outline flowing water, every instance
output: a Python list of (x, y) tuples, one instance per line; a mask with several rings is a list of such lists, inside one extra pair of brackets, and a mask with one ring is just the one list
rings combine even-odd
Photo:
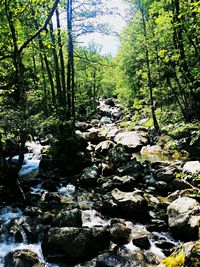
[[(7, 226), (14, 220), (23, 220), (24, 216), (23, 212), (19, 208), (15, 208), (9, 206), (3, 207), (0, 211), (0, 267), (3, 267), (3, 261), (6, 254), (11, 251), (19, 249), (28, 249), (34, 251), (38, 256), (41, 262), (48, 266), (55, 267), (59, 265), (45, 263), (45, 261), (43, 257), (40, 243), (28, 244), (26, 235), (22, 228), (20, 228), (21, 234), (23, 241), (18, 243), (13, 236), (9, 231)], [(29, 144), (32, 152), (25, 154), (24, 163), (19, 173), (22, 178), (27, 179), (35, 177), (38, 172), (39, 165), (40, 159), (40, 153), (42, 146), (39, 144), (33, 142)], [(82, 211), (82, 219), (84, 227), (103, 226), (110, 226), (110, 219), (106, 219), (99, 213), (95, 210), (91, 208)], [(159, 260), (163, 259), (165, 255), (160, 248), (155, 245), (155, 240), (161, 239), (172, 244), (177, 245), (178, 243), (171, 237), (169, 233), (165, 232), (153, 232), (149, 234), (150, 247), (148, 251), (154, 254)], [(64, 196), (73, 196), (76, 192), (75, 186), (69, 184), (65, 186), (60, 186), (57, 191), (57, 194)], [(49, 191), (42, 188), (42, 182), (40, 184), (31, 188), (31, 194), (36, 194), (41, 196), (41, 201)], [(131, 222), (126, 222), (127, 227), (128, 227), (134, 232), (144, 232), (149, 233), (146, 229), (144, 225), (138, 224), (135, 225)], [(125, 246), (127, 250), (132, 251), (140, 249), (131, 242)], [(17, 156), (12, 159), (16, 159), (19, 157)]]

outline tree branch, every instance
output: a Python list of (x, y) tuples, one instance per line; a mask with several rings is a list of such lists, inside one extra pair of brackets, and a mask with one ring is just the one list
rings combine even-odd
[(47, 28), (47, 26), (51, 19), (54, 13), (54, 11), (55, 11), (60, 0), (55, 0), (54, 4), (49, 14), (49, 15), (46, 20), (43, 26), (36, 31), (34, 35), (33, 35), (26, 41), (24, 43), (19, 49), (19, 53), (20, 53), (24, 50), (23, 49), (27, 47), (29, 43), (37, 37), (41, 32)]

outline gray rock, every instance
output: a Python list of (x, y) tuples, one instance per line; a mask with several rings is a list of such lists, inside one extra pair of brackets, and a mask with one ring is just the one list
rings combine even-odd
[(94, 266), (99, 267), (130, 267), (132, 266), (131, 261), (129, 261), (125, 258), (118, 255), (114, 252), (107, 252), (102, 254), (97, 257), (96, 265)]
[(141, 171), (142, 173), (143, 168), (142, 164), (140, 162), (136, 161), (133, 160), (133, 161), (127, 163), (121, 166), (117, 169), (117, 171), (121, 176), (126, 175), (130, 175), (134, 177), (136, 177), (136, 178), (141, 176)]
[(175, 237), (179, 238), (182, 240), (197, 240), (198, 238), (198, 231), (200, 220), (200, 207), (199, 203), (195, 200), (191, 198), (187, 197), (182, 197), (177, 199), (170, 204), (167, 209), (168, 218), (168, 222), (170, 229)]
[(136, 182), (136, 179), (134, 177), (126, 175), (126, 176), (119, 177), (121, 176), (115, 176), (110, 179), (102, 185), (102, 188), (107, 190), (111, 190), (115, 188), (116, 188), (123, 191), (128, 191), (128, 192), (132, 191), (134, 186)]
[(140, 150), (143, 145), (147, 145), (149, 141), (149, 138), (147, 133), (142, 131), (131, 131), (129, 132), (125, 132), (119, 133), (115, 136), (114, 141), (118, 144), (120, 144), (131, 150), (133, 152), (141, 151)]
[(82, 225), (82, 214), (80, 210), (78, 209), (74, 209), (72, 210), (62, 210), (57, 216), (54, 222), (54, 225), (60, 227), (81, 227)]
[(183, 172), (186, 173), (193, 173), (191, 174), (196, 173), (196, 174), (200, 173), (200, 162), (198, 161), (190, 161), (186, 163), (185, 163), (183, 167)]
[(167, 183), (173, 180), (176, 176), (176, 172), (178, 172), (178, 170), (176, 166), (170, 165), (168, 166), (162, 167), (155, 171), (156, 179), (156, 180), (161, 181), (167, 182)]
[(39, 265), (39, 260), (38, 255), (34, 252), (27, 249), (22, 249), (24, 250), (18, 250), (12, 251), (7, 254), (4, 259), (4, 267), (32, 267), (37, 264), (38, 267), (43, 265)]
[(69, 263), (79, 263), (77, 262), (88, 260), (93, 258), (99, 254), (99, 252), (108, 248), (110, 244), (110, 236), (109, 231), (105, 228), (100, 227), (88, 228), (83, 228), (66, 227), (62, 228), (51, 228), (47, 234), (42, 244), (42, 250), (44, 255), (49, 262), (61, 262), (65, 261)]
[(84, 132), (83, 135), (82, 135), (84, 139), (88, 142), (94, 143), (98, 143), (98, 142), (102, 141), (102, 137), (99, 136), (99, 129), (97, 128), (91, 128), (86, 131), (88, 132)]
[(98, 168), (95, 166), (91, 166), (93, 167), (88, 167), (83, 170), (83, 173), (80, 178), (80, 183), (83, 185), (89, 186), (96, 185), (98, 177)]
[(121, 245), (126, 244), (130, 242), (130, 239), (131, 229), (127, 228), (126, 225), (125, 225), (121, 223), (117, 223), (113, 224), (110, 230), (111, 238), (111, 240), (112, 242), (121, 246)]
[(102, 155), (104, 156), (108, 154), (109, 149), (113, 148), (116, 144), (110, 140), (105, 140), (107, 141), (103, 141), (98, 144), (95, 149), (95, 153), (98, 154)]
[(130, 217), (134, 219), (139, 219), (147, 215), (147, 209), (148, 205), (147, 202), (140, 192), (136, 191), (132, 192), (123, 192), (117, 189), (115, 189), (111, 191), (111, 194), (114, 200), (118, 207), (118, 209), (119, 215), (127, 217)]
[(145, 249), (146, 250), (150, 248), (150, 243), (148, 237), (145, 233), (134, 233), (132, 236), (132, 243), (136, 246), (142, 249)]

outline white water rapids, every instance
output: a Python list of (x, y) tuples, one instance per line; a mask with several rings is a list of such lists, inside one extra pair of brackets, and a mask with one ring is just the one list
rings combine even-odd
[[(46, 267), (55, 267), (60, 265), (46, 263), (42, 254), (41, 245), (40, 243), (30, 244), (27, 243), (27, 239), (25, 233), (21, 232), (23, 239), (23, 243), (16, 243), (13, 237), (9, 232), (5, 231), (5, 226), (12, 220), (19, 219), (23, 219), (24, 215), (22, 211), (18, 208), (13, 208), (9, 206), (5, 206), (0, 211), (0, 267), (4, 267), (4, 257), (11, 251), (22, 249), (28, 249), (34, 251), (38, 256), (41, 262), (45, 264)], [(39, 144), (33, 142), (29, 144), (31, 153), (25, 154), (24, 163), (19, 173), (22, 178), (26, 179), (35, 177), (38, 172), (39, 165), (40, 161), (40, 153), (42, 146)], [(104, 226), (110, 226), (110, 221), (108, 218), (107, 220), (93, 209), (89, 209), (82, 211), (82, 215), (83, 227)], [(57, 194), (66, 196), (73, 195), (76, 189), (73, 185), (69, 184), (65, 186), (60, 186), (57, 191)], [(150, 242), (150, 246), (149, 251), (153, 253), (158, 259), (162, 260), (165, 256), (160, 248), (155, 246), (153, 238), (149, 237)], [(153, 232), (153, 235), (161, 238), (172, 243), (177, 246), (177, 243), (170, 237), (169, 233), (163, 233)], [(42, 189), (42, 183), (34, 187), (31, 187), (31, 193), (41, 195), (41, 196), (49, 191)], [(136, 231), (140, 232), (141, 230), (146, 232), (147, 231), (144, 225), (134, 225), (130, 222), (127, 222), (127, 226), (132, 230), (132, 232)], [(139, 250), (140, 249), (131, 242), (125, 246), (129, 251)], [(18, 155), (12, 158), (17, 159)]]

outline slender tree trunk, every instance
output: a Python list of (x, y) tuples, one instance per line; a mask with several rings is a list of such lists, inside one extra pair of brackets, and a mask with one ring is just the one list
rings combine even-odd
[(52, 22), (51, 21), (49, 25), (50, 27), (50, 34), (53, 46), (52, 50), (54, 59), (55, 70), (56, 84), (57, 92), (58, 106), (60, 107), (64, 106), (62, 104), (62, 96), (61, 85), (60, 78), (59, 67), (59, 63), (57, 54), (56, 49), (56, 42), (55, 37), (53, 31), (54, 31)]
[[(151, 111), (152, 115), (153, 123), (155, 131), (158, 132), (160, 131), (156, 116), (155, 112), (155, 108), (153, 96), (153, 90), (151, 74), (150, 64), (149, 57), (149, 51), (146, 43), (145, 45), (146, 63), (147, 68), (148, 84), (150, 100)], [(143, 28), (145, 40), (147, 43), (147, 37), (146, 22), (145, 13), (144, 9), (141, 4), (140, 6), (140, 10), (142, 17)]]
[(56, 13), (56, 17), (58, 33), (58, 41), (57, 41), (59, 49), (60, 66), (61, 70), (61, 74), (62, 90), (62, 100), (63, 106), (65, 109), (67, 101), (66, 100), (66, 85), (65, 68), (64, 59), (62, 47), (61, 31), (60, 24), (59, 12), (57, 8)]
[(95, 112), (96, 108), (96, 68), (94, 68), (93, 75), (93, 109)]
[(183, 107), (180, 101), (177, 93), (174, 87), (173, 87), (169, 76), (167, 76), (166, 79), (168, 85), (171, 89), (178, 104), (185, 120), (187, 120), (187, 112), (185, 112), (184, 105)]
[(6, 0), (5, 0), (4, 4), (5, 4), (6, 17), (7, 17), (8, 22), (12, 38), (13, 46), (13, 62), (15, 69), (15, 89), (14, 94), (16, 102), (21, 105), (22, 104), (24, 104), (25, 100), (25, 93), (24, 74), (24, 67), (22, 61), (21, 54), (18, 47), (18, 42), (16, 30), (14, 24), (12, 11), (10, 10), (8, 1)]
[[(55, 88), (53, 80), (53, 78), (49, 64), (45, 51), (44, 46), (43, 44), (41, 35), (39, 34), (38, 36), (38, 40), (40, 49), (43, 53), (43, 57), (45, 64), (48, 76), (51, 89), (52, 102), (54, 107), (57, 107), (57, 104), (55, 92)], [(37, 21), (35, 21), (35, 26), (37, 30), (39, 29)]]
[(72, 0), (67, 0), (67, 21), (68, 39), (68, 59), (67, 74), (68, 72), (67, 79), (67, 86), (68, 104), (68, 113), (70, 118), (72, 116), (74, 119), (75, 117), (75, 113), (74, 96), (75, 98), (74, 89), (75, 85), (74, 78), (74, 48), (73, 44), (72, 27), (72, 19), (73, 21), (72, 12)]
[(40, 54), (40, 61), (42, 74), (43, 84), (43, 96), (44, 110), (47, 115), (48, 113), (48, 104), (47, 89), (46, 83), (45, 72), (44, 62), (43, 59), (41, 51)]

